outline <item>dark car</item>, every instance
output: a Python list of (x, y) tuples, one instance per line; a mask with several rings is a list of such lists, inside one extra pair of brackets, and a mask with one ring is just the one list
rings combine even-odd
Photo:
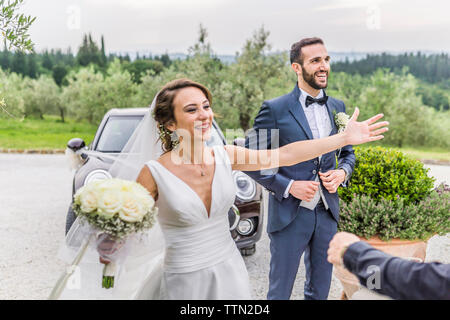
[[(82, 139), (76, 138), (69, 140), (67, 147), (77, 154), (79, 166), (74, 175), (73, 182), (72, 197), (80, 187), (94, 180), (112, 178), (108, 170), (113, 162), (114, 157), (120, 153), (139, 123), (148, 111), (148, 108), (131, 108), (127, 109), (112, 109), (106, 113), (98, 128), (92, 143), (87, 147)], [(243, 256), (255, 253), (256, 243), (261, 237), (264, 217), (263, 211), (262, 188), (256, 182), (240, 171), (232, 171), (237, 190), (235, 202), (229, 213), (230, 232)], [(207, 143), (208, 146), (227, 144), (225, 138), (217, 123), (213, 122), (211, 138)], [(66, 225), (66, 234), (76, 217), (70, 204), (67, 216)], [(89, 156), (82, 151), (87, 150), (93, 150), (103, 153), (105, 157)], [(234, 140), (235, 144), (241, 144), (243, 140)]]

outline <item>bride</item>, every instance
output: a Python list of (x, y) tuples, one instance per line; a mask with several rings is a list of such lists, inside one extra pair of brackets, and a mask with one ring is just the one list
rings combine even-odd
[[(382, 133), (387, 131), (388, 122), (377, 122), (383, 115), (379, 114), (363, 122), (356, 122), (359, 112), (357, 108), (344, 132), (321, 139), (294, 142), (278, 149), (266, 150), (253, 150), (231, 145), (207, 147), (205, 142), (209, 140), (214, 114), (211, 107), (211, 94), (205, 86), (187, 79), (177, 79), (166, 84), (158, 94), (151, 106), (152, 115), (135, 132), (124, 150), (131, 155), (139, 153), (140, 160), (134, 161), (135, 168), (141, 162), (137, 172), (128, 176), (143, 185), (153, 196), (159, 209), (158, 224), (153, 236), (153, 245), (163, 243), (164, 251), (153, 250), (153, 256), (144, 261), (134, 263), (141, 272), (122, 272), (117, 287), (115, 297), (145, 299), (251, 299), (249, 277), (243, 260), (229, 232), (228, 211), (235, 201), (235, 185), (232, 178), (232, 170), (253, 171), (293, 165), (332, 151), (347, 145), (355, 145), (382, 139)], [(159, 157), (152, 149), (156, 140), (160, 140), (164, 151)], [(123, 152), (123, 157), (113, 165), (112, 172), (132, 157)], [(160, 227), (163, 239), (155, 235)]]

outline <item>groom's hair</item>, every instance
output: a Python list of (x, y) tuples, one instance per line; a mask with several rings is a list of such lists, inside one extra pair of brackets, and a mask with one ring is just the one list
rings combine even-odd
[(303, 47), (316, 44), (324, 44), (323, 40), (317, 37), (312, 37), (310, 38), (305, 38), (295, 43), (291, 46), (290, 57), (291, 64), (294, 63), (298, 63), (303, 66), (303, 56), (301, 50)]

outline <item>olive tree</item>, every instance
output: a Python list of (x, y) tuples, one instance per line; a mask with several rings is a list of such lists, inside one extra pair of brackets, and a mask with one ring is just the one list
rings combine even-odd
[(210, 45), (207, 41), (207, 31), (201, 24), (197, 43), (189, 48), (189, 56), (184, 60), (179, 60), (172, 62), (170, 66), (159, 73), (150, 70), (142, 77), (137, 100), (139, 105), (148, 106), (152, 101), (159, 90), (168, 82), (178, 78), (187, 78), (205, 85), (211, 91), (213, 96), (214, 109), (216, 112), (217, 106), (216, 102), (217, 100), (216, 89), (223, 80), (223, 75), (227, 67), (217, 58), (211, 49)]
[(429, 130), (433, 125), (429, 108), (423, 105), (422, 101), (420, 96), (416, 95), (417, 85), (417, 80), (410, 74), (405, 73), (398, 75), (385, 70), (380, 69), (370, 77), (368, 85), (362, 90), (359, 101), (359, 107), (361, 111), (360, 118), (365, 119), (377, 113), (383, 113), (390, 124), (390, 130), (383, 140), (383, 143), (400, 147), (408, 145), (425, 146), (428, 139)]
[(0, 90), (1, 94), (0, 113), (0, 117), (7, 118), (24, 118), (25, 114), (25, 100), (23, 94), (23, 92), (27, 89), (22, 76), (14, 73), (10, 74), (0, 70)]
[[(257, 113), (263, 101), (268, 98), (272, 98), (274, 86), (286, 87), (286, 67), (287, 63), (285, 55), (277, 54), (268, 54), (271, 47), (268, 42), (269, 32), (262, 27), (254, 33), (252, 37), (246, 41), (242, 53), (237, 55), (236, 62), (229, 67), (230, 69), (222, 80), (217, 93), (220, 97), (221, 105), (221, 109), (226, 116), (231, 118), (237, 117), (237, 125), (245, 131), (251, 127), (251, 122)], [(279, 78), (279, 82), (275, 79)]]
[(26, 16), (26, 15), (17, 13), (24, 1), (25, 0), (0, 0), (0, 30), (4, 41), (8, 46), (9, 49), (15, 48), (21, 51), (33, 51), (33, 43), (29, 37), (28, 30), (32, 23), (35, 21), (36, 17)]
[(109, 65), (106, 76), (99, 72), (96, 72), (93, 66), (82, 68), (75, 72), (70, 73), (67, 77), (68, 84), (63, 91), (63, 103), (68, 107), (68, 112), (76, 118), (82, 120), (86, 120), (90, 123), (98, 123), (109, 109), (116, 108), (125, 108), (136, 107), (137, 85), (132, 80), (130, 73), (122, 70), (118, 59), (117, 59)]

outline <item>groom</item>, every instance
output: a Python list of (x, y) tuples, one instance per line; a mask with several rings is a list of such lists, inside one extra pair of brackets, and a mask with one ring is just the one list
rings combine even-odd
[[(298, 270), (301, 256), (305, 252), (306, 279), (304, 290), (304, 299), (327, 299), (332, 275), (332, 266), (327, 260), (327, 251), (330, 241), (336, 232), (339, 218), (339, 200), (337, 192), (338, 187), (346, 184), (353, 171), (355, 160), (353, 148), (349, 145), (311, 160), (291, 166), (279, 168), (275, 171), (245, 172), (270, 191), (269, 197), (267, 230), (270, 240), (271, 257), (270, 266), (268, 299), (289, 299)], [(330, 58), (322, 40), (318, 38), (306, 38), (292, 45), (290, 55), (292, 69), (296, 72), (298, 81), (291, 93), (264, 102), (254, 122), (254, 127), (246, 138), (246, 147), (254, 149), (276, 148), (278, 143), (280, 147), (294, 141), (323, 138), (338, 132), (333, 115), (346, 110), (342, 101), (326, 96), (325, 90), (330, 69)]]

